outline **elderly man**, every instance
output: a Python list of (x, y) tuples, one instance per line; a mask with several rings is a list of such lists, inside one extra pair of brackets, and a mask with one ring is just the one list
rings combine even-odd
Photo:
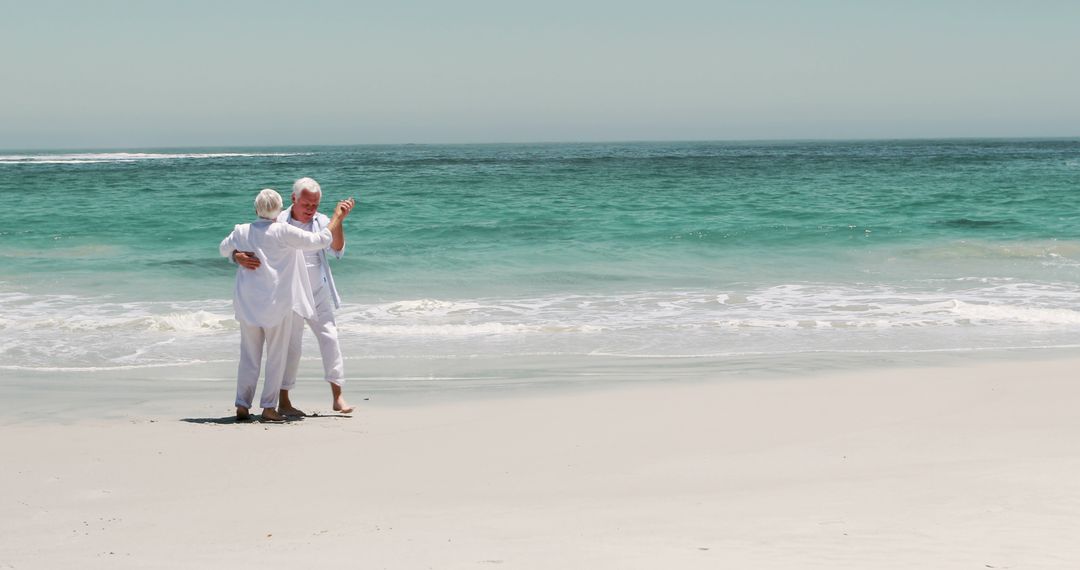
[[(334, 311), (341, 303), (327, 259), (327, 250), (338, 260), (343, 256), (345, 244), (344, 229), (339, 226), (331, 230), (333, 239), (329, 247), (316, 251), (305, 251), (304, 256), (307, 277), (312, 289), (315, 302), (315, 315), (302, 318), (295, 317), (289, 347), (287, 363), (280, 395), (279, 412), (288, 416), (303, 416), (304, 412), (293, 406), (288, 393), (295, 385), (301, 353), (303, 330), (305, 319), (315, 336), (318, 343), (324, 370), (324, 379), (330, 384), (333, 410), (343, 413), (350, 413), (354, 410), (343, 397), (342, 388), (345, 380), (342, 354), (339, 343)], [(314, 179), (304, 177), (295, 181), (291, 197), (292, 206), (278, 216), (278, 220), (309, 232), (318, 232), (328, 227), (329, 219), (317, 211), (322, 198), (321, 187)], [(258, 267), (259, 261), (239, 252), (235, 256), (236, 263), (249, 268)], [(351, 197), (337, 204), (335, 211), (340, 209), (347, 215), (356, 203)]]
[(282, 197), (273, 189), (263, 189), (255, 199), (255, 208), (259, 219), (251, 223), (238, 225), (219, 245), (220, 254), (228, 257), (239, 251), (260, 260), (260, 266), (252, 271), (237, 269), (233, 303), (235, 316), (240, 325), (241, 352), (237, 375), (236, 416), (241, 420), (249, 419), (265, 346), (267, 355), (264, 385), (261, 398), (262, 418), (266, 421), (283, 421), (284, 417), (276, 410), (283, 378), (286, 370), (290, 337), (293, 331), (294, 314), (306, 319), (314, 315), (316, 306), (310, 284), (305, 277), (304, 259), (298, 252), (321, 251), (332, 243), (334, 231), (340, 232), (341, 221), (348, 215), (348, 209), (340, 206), (334, 210), (334, 218), (314, 232), (304, 231), (287, 224), (275, 223), (282, 209)]

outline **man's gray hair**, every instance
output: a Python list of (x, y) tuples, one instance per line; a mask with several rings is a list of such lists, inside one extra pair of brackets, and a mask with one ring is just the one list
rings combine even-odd
[(267, 188), (260, 191), (254, 201), (256, 212), (259, 217), (268, 219), (275, 220), (282, 210), (283, 202), (279, 193), (272, 189)]
[(306, 191), (317, 194), (321, 196), (321, 187), (314, 179), (307, 177), (298, 179), (294, 182), (292, 190), (294, 195), (299, 195), (301, 192)]

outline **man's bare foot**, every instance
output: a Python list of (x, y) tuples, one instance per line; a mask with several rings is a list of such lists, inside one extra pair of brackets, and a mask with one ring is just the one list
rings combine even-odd
[(286, 417), (294, 418), (295, 417), (306, 417), (306, 413), (292, 405), (288, 390), (281, 390), (279, 393), (279, 404), (277, 410)]
[(285, 417), (272, 408), (263, 408), (261, 415), (262, 421), (267, 422), (281, 422), (285, 421)]
[(252, 419), (248, 408), (237, 406), (236, 409), (236, 417), (237, 421), (249, 421)]
[(279, 404), (278, 412), (286, 417), (292, 418), (293, 417), (306, 417), (307, 415), (305, 412), (292, 406), (291, 405), (287, 407)]
[(333, 410), (340, 413), (345, 414), (349, 414), (354, 411), (354, 407), (350, 406), (345, 400), (343, 396), (339, 394), (334, 399), (333, 406)]

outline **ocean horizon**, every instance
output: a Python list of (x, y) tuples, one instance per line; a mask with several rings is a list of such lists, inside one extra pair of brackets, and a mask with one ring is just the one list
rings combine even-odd
[(750, 138), (715, 139), (711, 138), (639, 139), (585, 140), (504, 140), (425, 142), (396, 142), (281, 144), (180, 144), (121, 146), (107, 145), (89, 145), (22, 147), (0, 147), (0, 156), (8, 157), (22, 155), (81, 153), (155, 153), (159, 152), (182, 153), (189, 151), (207, 152), (228, 151), (248, 151), (256, 149), (295, 150), (390, 147), (457, 147), (570, 145), (637, 145), (704, 144), (737, 145), (864, 143), (998, 142), (1055, 142), (1080, 140), (1080, 135), (970, 136), (959, 135), (955, 136), (890, 136)]

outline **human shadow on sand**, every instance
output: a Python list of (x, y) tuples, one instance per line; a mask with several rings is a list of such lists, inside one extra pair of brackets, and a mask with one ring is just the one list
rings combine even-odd
[(309, 420), (330, 419), (350, 419), (354, 416), (343, 414), (325, 414), (314, 413), (299, 417), (293, 417), (280, 422), (263, 421), (257, 415), (253, 415), (250, 419), (240, 420), (233, 415), (221, 417), (195, 418), (182, 418), (178, 421), (195, 424), (216, 424), (220, 425), (239, 424), (257, 424), (278, 425), (296, 423)]

